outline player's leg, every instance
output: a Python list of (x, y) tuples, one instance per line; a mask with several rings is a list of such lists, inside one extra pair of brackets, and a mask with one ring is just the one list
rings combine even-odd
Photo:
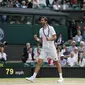
[(63, 80), (62, 73), (62, 69), (60, 65), (59, 61), (55, 61), (55, 64), (58, 70), (59, 75), (59, 79), (58, 82), (62, 82)]
[(56, 49), (53, 50), (52, 48), (52, 52), (51, 50), (50, 54), (52, 57), (52, 58), (55, 62), (55, 64), (58, 70), (59, 75), (59, 79), (58, 82), (62, 82), (63, 80), (62, 73), (62, 69), (59, 62), (57, 55)]
[(39, 59), (37, 63), (37, 65), (33, 74), (30, 78), (25, 78), (28, 80), (33, 82), (37, 75), (40, 69), (41, 65), (42, 64), (44, 59), (45, 59), (46, 55), (47, 54), (43, 51), (42, 51), (39, 57)]

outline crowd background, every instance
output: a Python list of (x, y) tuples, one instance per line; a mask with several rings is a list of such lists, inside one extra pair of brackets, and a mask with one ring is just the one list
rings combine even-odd
[(48, 9), (61, 10), (85, 10), (85, 0), (0, 0), (0, 6), (3, 7), (12, 7), (16, 8), (14, 7), (19, 8), (43, 8)]

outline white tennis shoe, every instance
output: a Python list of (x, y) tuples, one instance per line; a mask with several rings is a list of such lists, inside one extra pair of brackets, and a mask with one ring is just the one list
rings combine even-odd
[(59, 83), (61, 83), (65, 80), (63, 78), (59, 78), (57, 81)]
[(34, 80), (36, 79), (32, 76), (28, 78), (27, 76), (26, 80), (33, 82), (36, 82)]

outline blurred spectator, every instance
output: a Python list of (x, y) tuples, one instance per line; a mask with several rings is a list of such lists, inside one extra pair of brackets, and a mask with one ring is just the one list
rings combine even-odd
[(26, 63), (26, 62), (28, 58), (28, 54), (31, 47), (30, 43), (26, 43), (26, 47), (24, 48), (23, 49), (23, 54), (21, 58), (22, 62), (25, 63)]
[(73, 52), (74, 54), (74, 58), (77, 64), (78, 60), (78, 56), (79, 52), (78, 54), (78, 49), (79, 48), (75, 47)]
[(46, 5), (46, 0), (39, 0), (39, 8), (44, 8), (48, 5)]
[(74, 40), (77, 42), (83, 41), (82, 40), (81, 32), (79, 30), (77, 34), (74, 38)]
[(85, 41), (85, 26), (82, 31), (82, 36), (84, 43)]
[(15, 5), (15, 7), (20, 8), (21, 6), (21, 5), (18, 0), (16, 0)]
[(74, 41), (73, 40), (70, 47), (69, 45), (69, 52), (73, 52), (75, 47), (76, 47), (76, 42)]
[(27, 3), (27, 8), (32, 8), (33, 6), (32, 0), (28, 0)]
[(66, 46), (64, 44), (61, 50), (61, 54), (62, 56), (65, 51)]
[(57, 46), (63, 45), (64, 42), (62, 38), (62, 34), (59, 34), (58, 38), (56, 39), (55, 44)]
[(63, 2), (63, 7), (62, 5), (63, 10), (68, 10), (70, 6), (70, 5), (69, 1), (65, 1), (65, 0)]
[(66, 60), (64, 57), (64, 55), (61, 55), (60, 60), (60, 62), (61, 66), (65, 66), (67, 61)]
[(65, 47), (65, 52), (63, 52), (64, 57), (67, 59), (68, 58), (70, 54), (69, 49), (69, 47)]
[(74, 0), (73, 4), (72, 5), (73, 10), (81, 10), (80, 6), (80, 2), (79, 4), (78, 0)]
[(29, 48), (27, 61), (25, 62), (33, 62), (34, 60), (34, 56), (33, 49), (31, 48)]
[(21, 8), (27, 8), (26, 3), (26, 1), (24, 0), (20, 3), (22, 3)]
[(54, 0), (53, 9), (55, 10), (59, 10), (60, 8), (60, 6), (57, 0), (55, 2)]
[(6, 22), (7, 18), (7, 16), (6, 15), (2, 15), (2, 19), (1, 20), (2, 22)]
[(5, 63), (7, 59), (7, 56), (5, 52), (4, 54), (4, 47), (1, 47), (0, 50), (0, 61)]
[(84, 42), (82, 40), (80, 43), (79, 49), (79, 53), (84, 53), (85, 49)]
[(75, 57), (73, 52), (72, 51), (70, 55), (67, 59), (67, 64), (72, 67), (73, 66), (76, 64), (75, 58), (73, 57)]
[(33, 8), (38, 8), (39, 6), (39, 0), (33, 0)]
[(82, 10), (85, 10), (85, 4), (83, 4), (83, 6)]

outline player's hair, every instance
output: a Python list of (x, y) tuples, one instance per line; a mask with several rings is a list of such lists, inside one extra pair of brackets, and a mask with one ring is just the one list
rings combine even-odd
[(42, 18), (41, 16), (41, 20), (43, 17), (44, 20), (48, 22), (48, 21), (47, 17), (43, 16)]

